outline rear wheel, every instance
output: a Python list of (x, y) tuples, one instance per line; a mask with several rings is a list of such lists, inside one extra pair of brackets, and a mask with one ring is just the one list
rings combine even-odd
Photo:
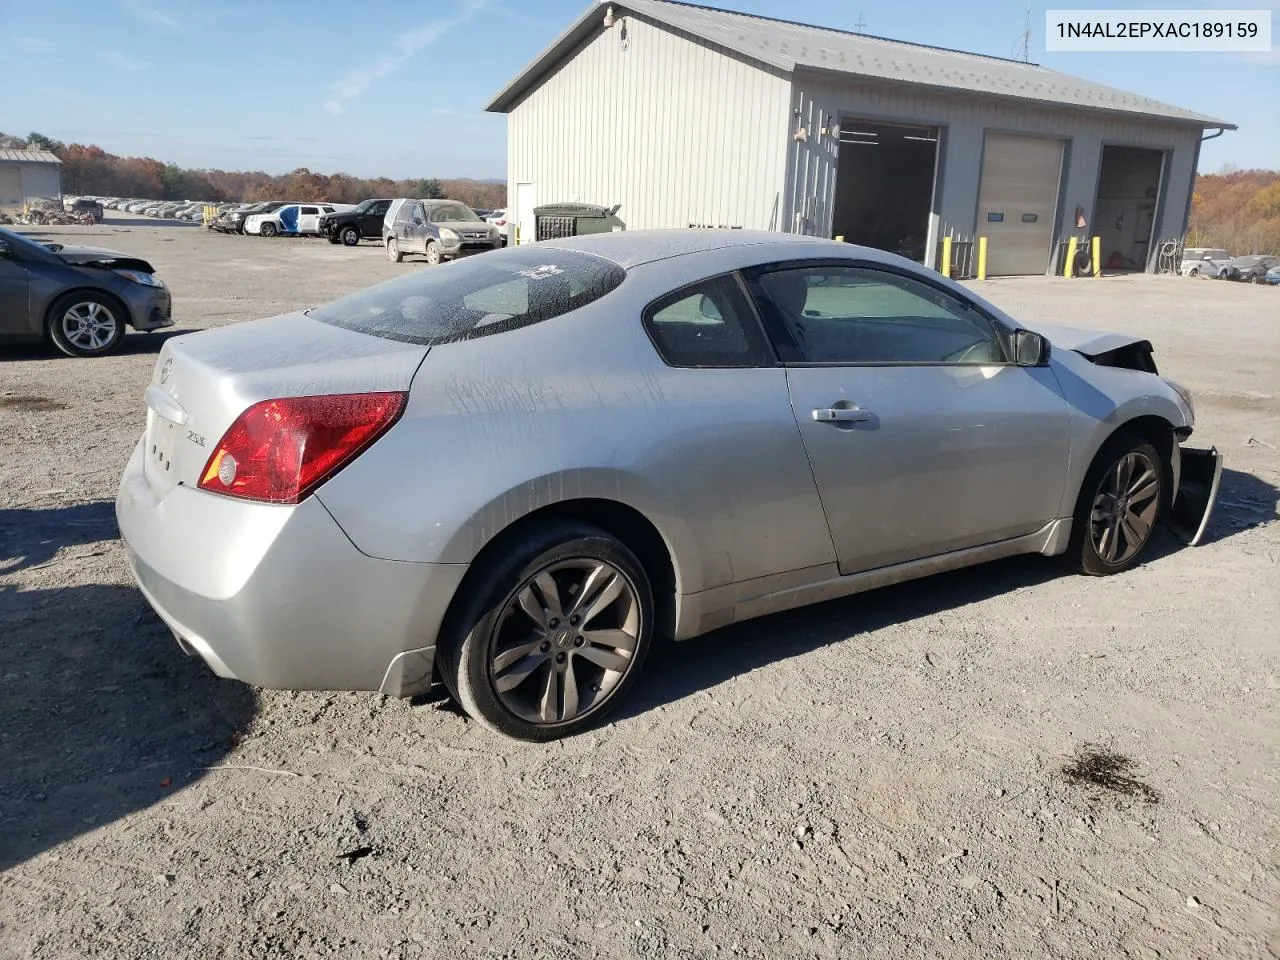
[(387, 239), (386, 248), (388, 259), (392, 262), (398, 263), (402, 261), (402, 254), (399, 248), (398, 242), (395, 236)]
[(340, 239), (342, 244), (349, 247), (353, 247), (358, 245), (361, 239), (359, 231), (354, 226), (348, 226), (341, 230), (340, 235)]
[(104, 355), (114, 350), (123, 338), (125, 321), (119, 306), (100, 294), (88, 291), (69, 294), (58, 300), (51, 309), (48, 329), (51, 340), (64, 353), (70, 356), (84, 358)]
[(442, 637), (440, 667), (447, 686), (468, 714), (503, 734), (525, 740), (544, 741), (569, 736), (596, 723), (625, 696), (639, 674), (651, 643), (654, 612), (650, 582), (636, 556), (623, 544), (602, 530), (579, 523), (553, 522), (524, 536), (518, 549), (497, 559), (478, 574), (477, 589)]
[(1089, 575), (1099, 576), (1122, 572), (1137, 563), (1153, 532), (1164, 500), (1167, 468), (1158, 451), (1150, 442), (1132, 433), (1122, 432), (1112, 437), (1099, 453), (1085, 478), (1077, 503), (1068, 558), (1079, 571)]
[(270, 238), (276, 236), (278, 230), (274, 223), (267, 222), (260, 225), (260, 236)]
[(425, 257), (429, 265), (438, 265), (441, 261), (439, 246), (435, 241), (427, 241), (425, 249)]

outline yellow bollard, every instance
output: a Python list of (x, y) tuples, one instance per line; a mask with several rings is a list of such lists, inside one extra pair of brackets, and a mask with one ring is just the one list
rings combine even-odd
[(1072, 236), (1069, 241), (1063, 272), (1064, 278), (1070, 278), (1073, 274), (1073, 266), (1077, 250), (1078, 238)]
[(987, 272), (987, 243), (988, 239), (985, 235), (978, 238), (978, 261), (977, 280), (985, 280)]
[(943, 277), (951, 278), (952, 248), (952, 237), (948, 235), (943, 238), (942, 245), (942, 258), (941, 273)]
[(1091, 240), (1092, 266), (1092, 275), (1095, 277), (1100, 277), (1101, 271), (1100, 237), (1095, 235)]

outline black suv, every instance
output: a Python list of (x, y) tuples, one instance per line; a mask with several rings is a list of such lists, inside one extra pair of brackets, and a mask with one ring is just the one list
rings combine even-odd
[(361, 239), (381, 240), (384, 218), (392, 202), (390, 199), (369, 199), (362, 202), (352, 210), (331, 213), (322, 215), (319, 221), (318, 228), (320, 234), (328, 239), (331, 244), (341, 243), (349, 247), (358, 245)]
[(76, 215), (90, 214), (96, 223), (101, 223), (104, 218), (104, 209), (98, 201), (88, 198), (78, 198), (66, 207), (67, 211)]

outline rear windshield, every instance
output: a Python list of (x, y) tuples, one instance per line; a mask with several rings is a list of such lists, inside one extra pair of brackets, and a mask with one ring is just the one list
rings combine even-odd
[(480, 337), (540, 322), (573, 311), (609, 293), (625, 279), (625, 271), (615, 263), (582, 253), (531, 245), (481, 254), (391, 280), (308, 311), (310, 317), (335, 326), (403, 342), (432, 345)]

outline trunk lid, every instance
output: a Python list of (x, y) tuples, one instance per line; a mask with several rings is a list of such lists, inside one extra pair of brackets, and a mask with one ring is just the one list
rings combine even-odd
[(371, 336), (315, 321), (300, 313), (240, 324), (169, 339), (160, 352), (146, 396), (145, 474), (151, 487), (160, 497), (178, 484), (197, 486), (202, 471), (223, 435), (243, 410), (259, 401), (273, 398), (361, 392), (406, 391), (429, 348)]

